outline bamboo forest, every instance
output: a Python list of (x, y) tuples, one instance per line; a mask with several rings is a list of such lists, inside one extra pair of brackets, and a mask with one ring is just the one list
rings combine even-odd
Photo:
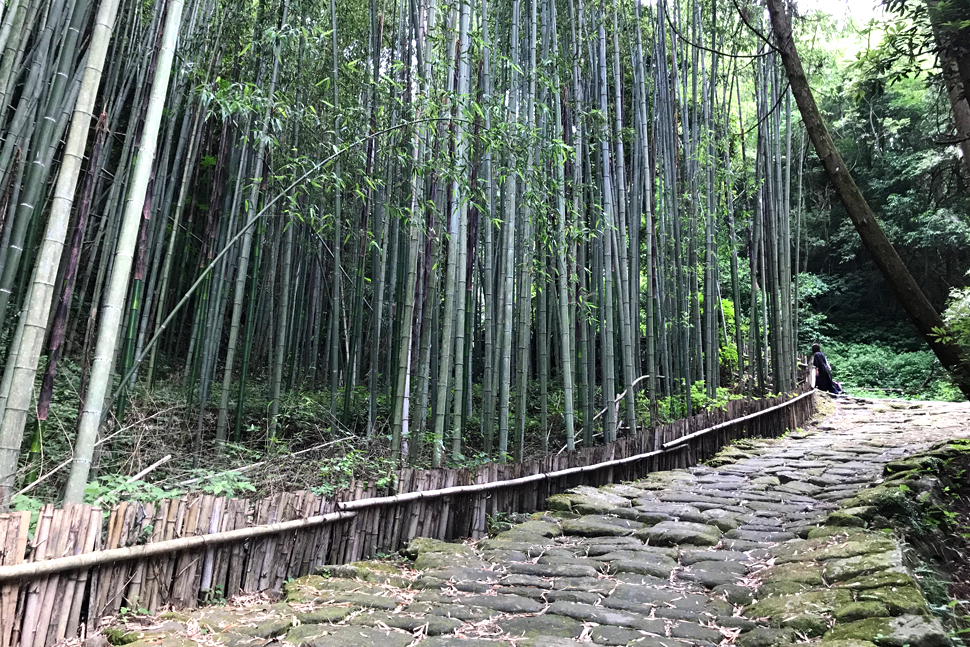
[[(738, 0), (4, 0), (0, 21), (0, 506), (26, 508), (47, 501), (107, 501), (201, 487), (216, 493), (307, 487), (336, 488), (353, 478), (386, 479), (397, 467), (465, 467), (525, 459), (597, 445), (737, 399), (794, 391), (813, 343), (820, 343), (850, 394), (956, 400), (969, 390), (958, 368), (970, 345), (970, 26), (966, 0), (890, 0), (862, 3)], [(854, 187), (897, 265), (868, 242), (838, 173)], [(924, 317), (904, 303), (905, 290), (920, 294)], [(837, 165), (820, 148), (827, 141), (842, 153)]]

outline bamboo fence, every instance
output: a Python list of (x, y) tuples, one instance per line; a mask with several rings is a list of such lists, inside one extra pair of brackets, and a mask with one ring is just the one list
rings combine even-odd
[(774, 437), (800, 425), (814, 414), (815, 402), (811, 388), (804, 383), (796, 394), (763, 400), (730, 402), (727, 407), (622, 438), (613, 443), (519, 464), (492, 464), (473, 469), (401, 470), (397, 479), (397, 494), (381, 497), (375, 487), (360, 482), (330, 498), (304, 491), (277, 494), (256, 501), (196, 494), (152, 502), (121, 502), (106, 512), (95, 506), (42, 507), (32, 532), (28, 511), (0, 515), (0, 647), (46, 647), (66, 638), (89, 636), (104, 620), (127, 609), (154, 612), (163, 608), (191, 608), (208, 601), (252, 591), (278, 591), (286, 579), (311, 573), (327, 564), (344, 564), (395, 551), (416, 536), (450, 539), (484, 536), (489, 514), (538, 511), (548, 497), (579, 485), (593, 486), (640, 478), (652, 471), (687, 467), (711, 457), (726, 444), (741, 437)]

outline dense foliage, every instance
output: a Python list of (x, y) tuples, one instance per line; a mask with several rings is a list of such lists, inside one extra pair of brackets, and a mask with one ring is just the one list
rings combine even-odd
[[(942, 47), (933, 35), (924, 3), (893, 2), (884, 18), (864, 26), (848, 25), (840, 42), (856, 43), (854, 56), (834, 46), (829, 53), (840, 61), (835, 65), (824, 65), (815, 87), (838, 147), (887, 234), (934, 307), (942, 312), (952, 292), (957, 305), (970, 280), (970, 178), (963, 150), (954, 132), (953, 109), (941, 71)], [(806, 232), (803, 272), (808, 274), (807, 306), (812, 325), (800, 329), (802, 347), (819, 340), (826, 348), (837, 378), (845, 382), (852, 393), (909, 397), (953, 399), (960, 396), (905, 315), (853, 229), (842, 205), (836, 200), (816, 159), (808, 158), (805, 172)], [(955, 304), (944, 317), (953, 334), (967, 325)], [(966, 19), (947, 14), (948, 25)], [(952, 12), (954, 3), (940, 3), (941, 10)]]

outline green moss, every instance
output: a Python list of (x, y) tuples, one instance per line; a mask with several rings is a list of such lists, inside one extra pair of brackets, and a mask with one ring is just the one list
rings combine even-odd
[(884, 604), (874, 601), (858, 601), (847, 604), (836, 609), (834, 615), (837, 622), (844, 623), (875, 617), (885, 617), (890, 615), (888, 608)]
[(795, 595), (816, 588), (809, 584), (800, 582), (780, 580), (764, 583), (759, 589), (759, 595), (764, 596), (780, 596)]
[(842, 640), (829, 640), (824, 638), (820, 644), (821, 647), (876, 647), (875, 643), (869, 641), (863, 640), (848, 639)]
[(146, 638), (129, 643), (130, 647), (198, 647), (198, 642), (182, 636), (171, 635), (161, 636), (155, 635), (148, 638)]
[(351, 563), (350, 566), (351, 566), (376, 572), (392, 574), (396, 575), (400, 573), (400, 568), (396, 565), (387, 562), (375, 561), (360, 561)]
[(552, 538), (562, 535), (562, 531), (560, 527), (557, 523), (550, 523), (545, 521), (534, 520), (514, 525), (508, 532), (519, 532), (539, 535), (543, 537)]
[(920, 471), (916, 469), (907, 470), (894, 473), (887, 476), (884, 483), (892, 483), (895, 485), (901, 482), (914, 479), (919, 478)]
[(847, 508), (862, 506), (873, 506), (881, 510), (887, 503), (891, 504), (905, 498), (896, 485), (886, 485), (885, 484), (863, 490), (855, 496), (843, 501), (843, 506)]
[(142, 634), (115, 627), (107, 627), (103, 630), (103, 634), (112, 645), (127, 645), (136, 642), (141, 638)]
[(178, 622), (187, 622), (193, 618), (189, 614), (182, 612), (172, 611), (168, 611), (159, 614), (158, 617), (161, 620), (170, 620)]
[(821, 567), (811, 562), (795, 562), (771, 567), (762, 572), (763, 583), (758, 592), (760, 596), (793, 595), (817, 587), (824, 586)]
[(442, 569), (451, 567), (465, 563), (467, 557), (453, 553), (439, 552), (426, 552), (418, 555), (412, 566), (415, 570), (425, 570)]
[(925, 472), (937, 472), (941, 465), (941, 459), (937, 456), (926, 454), (899, 459), (887, 463), (884, 469), (886, 474), (894, 474), (907, 471), (914, 470)]
[(765, 598), (745, 608), (743, 613), (748, 617), (765, 617), (772, 626), (779, 626), (784, 619), (795, 615), (804, 614), (824, 615), (832, 613), (835, 608), (845, 605), (852, 601), (852, 596), (849, 591), (836, 589), (808, 591), (794, 595), (777, 596)]
[(319, 590), (325, 586), (328, 578), (321, 575), (309, 575), (286, 582), (283, 586), (281, 596), (284, 601), (292, 603), (303, 603), (310, 602), (319, 594)]
[(801, 634), (811, 638), (821, 636), (830, 628), (830, 620), (826, 617), (822, 615), (813, 613), (801, 613), (786, 617), (780, 623), (782, 627), (790, 628)]
[(939, 622), (916, 616), (903, 616), (892, 618), (871, 618), (845, 624), (837, 624), (823, 637), (823, 645), (832, 640), (864, 640), (873, 642), (882, 647), (942, 647), (949, 642), (946, 634)]
[(921, 592), (915, 587), (888, 587), (884, 587), (860, 591), (857, 595), (857, 599), (861, 601), (873, 601), (884, 605), (891, 615), (929, 615), (929, 608)]
[(356, 579), (374, 583), (389, 584), (405, 589), (410, 581), (403, 577), (401, 569), (398, 565), (392, 563), (376, 561), (362, 561), (349, 564), (328, 567), (328, 573), (333, 578)]
[(474, 556), (474, 553), (471, 548), (462, 544), (445, 542), (440, 540), (422, 537), (418, 537), (411, 540), (407, 547), (401, 550), (402, 554), (409, 559), (415, 559), (422, 553), (434, 552), (435, 553), (445, 553), (457, 555)]
[(882, 644), (881, 638), (892, 633), (892, 629), (889, 618), (881, 617), (866, 619), (845, 624), (837, 624), (823, 637), (823, 643), (832, 640), (862, 640), (876, 642), (876, 644)]
[(838, 510), (829, 514), (826, 523), (832, 526), (853, 527), (864, 527), (866, 524), (865, 520), (847, 511)]
[(838, 526), (833, 525), (829, 526), (821, 526), (810, 530), (807, 537), (809, 539), (823, 539), (841, 536), (848, 538), (863, 532), (860, 528), (848, 526)]
[[(571, 512), (581, 514), (608, 514), (618, 506), (605, 496), (601, 497), (590, 495), (570, 493), (564, 493), (551, 496), (547, 501), (548, 508), (555, 512)], [(629, 507), (629, 501), (623, 500), (627, 505), (623, 507)]]
[(830, 582), (841, 582), (869, 574), (890, 570), (898, 570), (902, 568), (902, 555), (898, 548), (883, 552), (864, 554), (841, 559), (832, 559), (825, 562), (824, 575), (825, 579)]
[(836, 586), (846, 588), (859, 590), (880, 588), (883, 587), (916, 587), (916, 582), (907, 574), (895, 571), (884, 571), (879, 573), (863, 576), (836, 584)]

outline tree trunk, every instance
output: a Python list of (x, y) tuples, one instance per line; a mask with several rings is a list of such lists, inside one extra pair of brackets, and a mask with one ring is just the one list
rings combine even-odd
[(941, 337), (944, 332), (943, 322), (913, 278), (881, 228), (835, 146), (822, 120), (795, 46), (790, 22), (784, 0), (768, 0), (767, 4), (779, 50), (789, 78), (792, 91), (809, 135), (828, 176), (865, 246), (897, 298), (942, 364), (953, 376), (964, 395), (970, 400), (970, 372), (967, 361), (954, 344)]

